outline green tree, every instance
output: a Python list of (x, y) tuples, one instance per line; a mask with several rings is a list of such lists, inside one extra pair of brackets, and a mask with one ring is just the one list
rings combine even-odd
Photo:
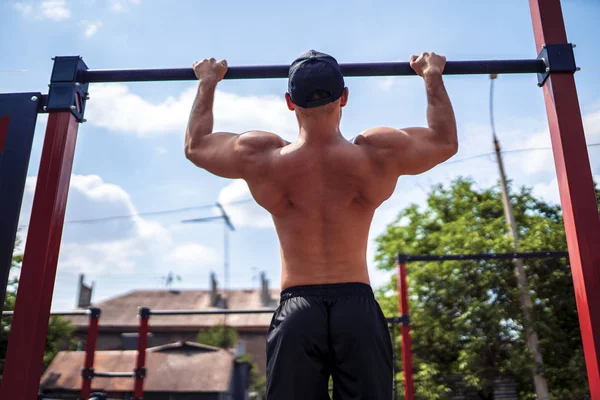
[(228, 349), (232, 348), (238, 343), (239, 336), (236, 330), (229, 326), (223, 324), (215, 326), (206, 330), (200, 331), (197, 336), (197, 341), (202, 344)]
[[(229, 326), (222, 324), (197, 333), (197, 340), (199, 343), (231, 350), (238, 342), (239, 336), (236, 330)], [(250, 380), (250, 385), (249, 390), (256, 393), (262, 397), (264, 397), (266, 393), (266, 380), (265, 376), (261, 376), (258, 371), (258, 366), (254, 363), (250, 354), (247, 353), (237, 357), (239, 361), (247, 362), (250, 366), (249, 376)]]
[[(62, 318), (53, 316), (50, 320), (43, 362), (43, 368), (45, 369), (56, 355), (60, 348), (67, 347), (73, 349), (75, 348), (75, 341), (72, 337), (74, 329), (70, 324)], [(8, 345), (8, 338), (10, 330), (10, 318), (0, 318), (0, 378), (1, 378)], [(14, 278), (9, 281), (5, 301), (4, 310), (9, 311), (14, 310), (14, 307), (18, 285), (18, 279)], [(13, 257), (11, 268), (16, 269), (20, 269), (24, 257), (20, 254)]]
[[(511, 260), (461, 261), (409, 263), (408, 273), (413, 341), (415, 384), (418, 395), (428, 399), (444, 399), (462, 389), (468, 398), (491, 399), (493, 395), (493, 380), (501, 376), (513, 377), (517, 382), (520, 399), (533, 399), (532, 358), (523, 337), (522, 316)], [(448, 188), (438, 185), (431, 189), (424, 209), (413, 205), (401, 211), (396, 219), (377, 240), (376, 261), (380, 270), (395, 270), (395, 254), (462, 254), (513, 251), (507, 232), (499, 188), (478, 189), (471, 180), (461, 178), (454, 181)], [(570, 269), (567, 259), (525, 260), (534, 309), (535, 328), (539, 332), (544, 360), (544, 375), (548, 378), (553, 400), (583, 399), (588, 392), (587, 382)], [(567, 249), (560, 207), (535, 198), (531, 189), (522, 187), (512, 198), (520, 239), (520, 251), (559, 250)], [(385, 312), (390, 315), (397, 314), (397, 281), (394, 275), (389, 284), (378, 290), (378, 298)]]

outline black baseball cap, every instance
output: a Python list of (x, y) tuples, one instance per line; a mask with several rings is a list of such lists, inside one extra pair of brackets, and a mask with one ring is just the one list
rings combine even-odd
[[(329, 55), (313, 50), (309, 50), (297, 58), (291, 65), (289, 71), (288, 92), (293, 103), (300, 107), (309, 108), (321, 106), (336, 101), (343, 94), (345, 87), (344, 79), (336, 59)], [(317, 100), (311, 101), (310, 96), (317, 90), (328, 92), (330, 96)]]

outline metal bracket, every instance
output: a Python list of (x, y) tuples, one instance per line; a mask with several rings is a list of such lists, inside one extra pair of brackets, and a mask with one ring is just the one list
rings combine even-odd
[(400, 316), (389, 318), (388, 321), (390, 323), (395, 323), (403, 325), (410, 325), (410, 318), (409, 314), (405, 314)]
[(566, 44), (551, 44), (543, 45), (541, 50), (537, 58), (543, 60), (546, 66), (545, 72), (538, 74), (538, 86), (543, 86), (550, 73), (573, 73), (581, 69), (576, 66), (573, 49), (575, 45), (568, 43)]
[(151, 312), (150, 308), (146, 307), (139, 307), (138, 310), (138, 316), (143, 319), (147, 319), (150, 318)]
[(93, 379), (95, 375), (94, 368), (82, 368), (81, 371), (81, 375), (83, 379)]
[(87, 65), (83, 61), (81, 57), (77, 56), (69, 56), (67, 57), (55, 57), (47, 103), (45, 111), (70, 111), (76, 118), (80, 122), (85, 122), (84, 115), (86, 101), (88, 98), (88, 84), (78, 82), (79, 72), (88, 69)]
[(90, 319), (99, 319), (101, 315), (101, 309), (97, 307), (89, 307), (88, 310)]
[(135, 369), (134, 367), (134, 372), (135, 378), (139, 378), (144, 379), (146, 376), (146, 372), (147, 372), (145, 367), (136, 367)]

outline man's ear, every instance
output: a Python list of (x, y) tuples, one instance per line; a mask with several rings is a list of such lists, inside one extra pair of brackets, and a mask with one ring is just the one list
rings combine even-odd
[(340, 106), (343, 107), (347, 105), (349, 94), (349, 89), (346, 87), (343, 92), (341, 98)]
[(285, 93), (285, 97), (288, 109), (291, 111), (294, 111), (295, 109), (295, 105), (292, 101), (291, 96), (288, 94), (290, 93)]

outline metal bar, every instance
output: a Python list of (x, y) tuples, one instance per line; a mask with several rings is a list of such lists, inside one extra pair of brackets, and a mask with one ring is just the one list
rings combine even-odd
[(0, 264), (0, 313), (3, 311), (7, 286), (12, 263), (12, 259), (18, 227), (19, 218), (24, 191), (37, 118), (37, 113), (41, 99), (41, 93), (0, 94), (0, 211)]
[[(404, 400), (415, 400), (415, 395), (414, 386), (412, 356), (412, 343), (410, 329), (410, 324), (402, 324), (400, 328), (402, 337), (400, 348), (402, 358), (404, 381)], [(404, 262), (398, 262), (398, 289), (399, 309), (400, 315), (409, 315), (408, 291), (406, 265)]]
[[(77, 310), (75, 311), (68, 311), (52, 312), (51, 311), (50, 316), (84, 316), (89, 314), (89, 310)], [(13, 311), (5, 311), (2, 313), (2, 317), (11, 317), (15, 314), (14, 313)]]
[(434, 255), (412, 255), (414, 256), (406, 255), (405, 258), (406, 262), (429, 261), (440, 261), (463, 260), (481, 260), (504, 259), (512, 259), (519, 258), (523, 259), (534, 258), (551, 258), (568, 257), (569, 253), (565, 251), (551, 251), (549, 252), (526, 252), (504, 253), (492, 253), (470, 254), (448, 255), (442, 255), (438, 256)]
[(143, 397), (143, 387), (145, 375), (145, 370), (146, 352), (149, 328), (150, 309), (143, 307), (139, 308), (139, 326), (138, 333), (137, 354), (136, 367), (134, 375), (135, 379), (133, 397), (134, 400), (141, 400)]
[[(600, 400), (600, 245), (600, 221), (581, 115), (574, 77), (572, 74), (550, 74), (543, 88), (554, 157), (570, 261), (591, 398)], [(529, 0), (537, 50), (540, 51), (543, 45), (568, 43), (565, 29), (560, 0)]]
[(42, 362), (47, 334), (51, 302), (59, 251), (78, 127), (78, 123), (70, 112), (50, 112), (48, 121), (31, 215), (12, 324), (10, 333), (3, 379), (0, 389), (0, 398), (5, 399), (33, 400), (37, 398), (42, 368)]
[[(231, 309), (229, 310), (150, 310), (150, 315), (161, 315), (165, 316), (174, 315), (220, 315), (243, 314), (270, 314), (274, 313), (277, 309)], [(402, 317), (387, 317), (386, 320), (389, 323), (402, 323), (406, 319)]]
[(240, 314), (271, 314), (275, 312), (275, 309), (249, 309), (247, 310), (151, 310), (150, 313), (152, 315), (217, 315)]
[[(131, 69), (91, 70), (79, 71), (78, 80), (82, 83), (107, 82), (158, 81), (174, 81), (197, 80), (192, 68), (167, 68), (165, 69)], [(517, 60), (486, 60), (464, 61), (448, 61), (444, 71), (445, 75), (470, 74), (492, 74), (543, 73), (546, 67), (542, 60), (534, 59), (519, 59)], [(408, 62), (383, 62), (381, 63), (352, 63), (339, 65), (343, 74), (347, 77), (376, 76), (390, 76), (415, 75)], [(229, 67), (224, 79), (255, 79), (288, 78), (289, 65), (272, 65), (270, 66), (247, 66)]]
[[(99, 308), (94, 307), (90, 308), (88, 332), (87, 333), (84, 367), (84, 371), (88, 371), (93, 370), (95, 354), (99, 328), (99, 320), (101, 312)], [(97, 376), (97, 374), (90, 374), (90, 376), (82, 376), (82, 382), (81, 399), (88, 399), (91, 393), (92, 382), (93, 376)]]
[(135, 377), (135, 373), (131, 372), (94, 372), (94, 377), (97, 378), (131, 378)]

